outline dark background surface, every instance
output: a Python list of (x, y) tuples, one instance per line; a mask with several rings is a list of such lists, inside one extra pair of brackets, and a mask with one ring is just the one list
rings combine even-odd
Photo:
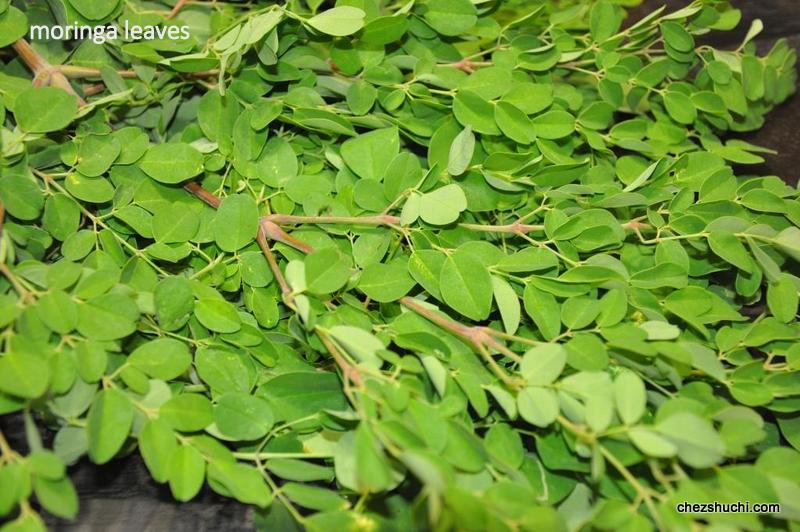
[[(153, 482), (138, 453), (102, 466), (96, 466), (84, 460), (70, 468), (69, 473), (77, 489), (80, 500), (80, 513), (72, 523), (45, 515), (49, 528), (55, 530), (106, 531), (112, 532), (167, 531), (228, 531), (249, 530), (253, 528), (253, 509), (216, 495), (206, 488), (192, 501), (181, 504), (173, 502), (168, 488)], [(800, 123), (800, 94), (774, 110), (760, 131), (742, 137), (747, 141), (777, 150), (778, 154), (765, 156), (766, 162), (758, 167), (749, 167), (749, 171), (766, 175), (778, 175), (788, 182), (797, 183), (800, 172), (800, 149), (797, 142), (797, 130)], [(762, 52), (768, 51), (777, 38), (786, 37), (795, 49), (800, 48), (800, 6), (796, 0), (734, 0), (734, 4), (744, 12), (743, 21), (735, 31), (714, 34), (704, 41), (720, 48), (737, 47), (753, 19), (761, 17), (766, 27), (756, 41)], [(21, 419), (0, 418), (0, 427), (17, 448), (24, 449)], [(630, 20), (638, 19), (664, 3), (670, 10), (687, 5), (689, 0), (648, 1), (632, 11)]]

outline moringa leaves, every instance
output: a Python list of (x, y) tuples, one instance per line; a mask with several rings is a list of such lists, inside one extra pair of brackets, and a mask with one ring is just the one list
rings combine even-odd
[[(755, 22), (742, 45), (716, 50), (707, 35), (734, 27), (742, 16), (729, 2), (699, 0), (677, 11), (625, 12), (631, 1), (488, 2), (447, 0), (408, 2), (161, 2), (105, 0), (26, 3), (0, 0), (0, 153), (0, 415), (4, 415), (0, 451), (0, 518), (11, 529), (42, 529), (41, 511), (85, 525), (67, 467), (86, 456), (98, 464), (138, 453), (152, 476), (182, 502), (197, 497), (205, 487), (249, 506), (253, 527), (273, 530), (419, 529), (424, 530), (791, 529), (797, 525), (798, 422), (800, 213), (797, 187), (757, 172), (772, 150), (742, 140), (796, 90), (796, 52), (782, 39), (768, 49), (754, 40), (764, 26)], [(58, 50), (39, 41), (36, 27), (64, 22), (106, 31), (111, 26), (151, 25), (152, 38), (66, 39)], [(781, 502), (779, 514), (678, 514), (676, 504), (711, 501)], [(186, 24), (189, 39), (173, 36)]]
[(182, 143), (173, 143), (171, 144), (160, 144), (151, 146), (140, 161), (141, 169), (152, 178), (159, 182), (169, 184), (180, 183), (199, 174), (203, 169), (203, 155), (190, 145)]
[(37, 87), (25, 91), (19, 94), (14, 101), (14, 115), (20, 128), (24, 131), (31, 133), (44, 133), (61, 130), (70, 124), (76, 115), (78, 110), (76, 98), (67, 94), (62, 90), (52, 87)]
[(325, 11), (307, 20), (307, 24), (319, 31), (326, 34), (336, 36), (347, 36), (356, 32), (362, 28), (364, 23), (365, 12), (359, 8), (348, 6), (338, 6)]

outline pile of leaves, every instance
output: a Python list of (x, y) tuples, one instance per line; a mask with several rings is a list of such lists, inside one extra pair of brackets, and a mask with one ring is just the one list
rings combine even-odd
[[(622, 1), (385, 0), (206, 2), (125, 0), (0, 0), (0, 199), (5, 213), (0, 244), (0, 413), (28, 439), (14, 449), (0, 433), (0, 512), (8, 530), (41, 530), (40, 509), (63, 518), (75, 517), (79, 504), (66, 467), (84, 458), (101, 465), (121, 455), (140, 452), (153, 478), (183, 502), (207, 488), (257, 508), (255, 524), (270, 530), (696, 530), (702, 521), (726, 530), (796, 527), (800, 521), (800, 326), (797, 322), (800, 248), (798, 191), (776, 177), (748, 173), (767, 150), (730, 135), (759, 128), (768, 112), (794, 92), (796, 53), (783, 41), (759, 56), (752, 41), (762, 28), (757, 21), (736, 50), (716, 50), (697, 39), (738, 25), (741, 13), (724, 0), (698, 0), (678, 11), (656, 10), (640, 21), (626, 21)], [(189, 26), (190, 40), (27, 41), (29, 24)], [(680, 502), (780, 502), (780, 513), (683, 514), (676, 508)]]

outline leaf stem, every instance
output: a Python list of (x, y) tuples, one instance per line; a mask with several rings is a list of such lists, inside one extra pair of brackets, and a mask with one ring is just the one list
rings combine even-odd
[[(156, 264), (139, 249), (131, 244), (124, 238), (118, 235), (116, 231), (111, 230), (103, 221), (83, 206), (80, 202), (76, 201), (76, 203), (85, 216), (86, 216), (95, 224), (105, 229), (108, 229), (117, 241), (123, 246), (129, 249), (133, 255), (141, 259), (152, 267), (155, 271), (164, 276), (168, 276), (168, 273)], [(73, 196), (55, 180), (49, 175), (34, 168), (32, 168), (33, 173), (37, 175), (41, 178), (49, 185), (55, 188), (60, 192), (72, 198)]]
[(72, 95), (77, 99), (79, 106), (84, 106), (86, 103), (76, 92), (64, 74), (56, 67), (54, 67), (43, 57), (24, 39), (19, 39), (13, 45), (13, 47), (21, 59), (32, 72), (34, 75), (34, 86), (42, 84), (48, 84), (54, 87), (60, 88)]
[(282, 452), (234, 452), (233, 455), (238, 459), (253, 461), (260, 459), (285, 459), (289, 458), (304, 459), (322, 459), (333, 458), (333, 454), (327, 453), (314, 453), (292, 452), (280, 453)]
[(314, 329), (323, 344), (330, 353), (336, 363), (342, 371), (346, 380), (352, 381), (355, 385), (360, 387), (363, 383), (363, 379), (357, 367), (353, 365), (349, 362), (323, 329), (318, 327)]

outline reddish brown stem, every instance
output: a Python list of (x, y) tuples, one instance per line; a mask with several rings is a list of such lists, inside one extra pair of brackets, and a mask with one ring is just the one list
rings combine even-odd
[(184, 189), (188, 191), (200, 199), (205, 203), (213, 208), (218, 208), (221, 203), (221, 199), (217, 197), (205, 189), (199, 184), (195, 182), (189, 182), (184, 185)]
[[(61, 72), (65, 77), (72, 78), (97, 77), (101, 77), (101, 71), (95, 68), (70, 65), (60, 65), (55, 68)], [(136, 72), (132, 70), (117, 70), (117, 74), (124, 78), (136, 78), (137, 76)]]
[(84, 87), (83, 92), (84, 96), (91, 96), (99, 93), (103, 91), (106, 87), (104, 83), (99, 83)]
[[(101, 77), (101, 71), (95, 68), (70, 65), (61, 65), (54, 67), (67, 77), (72, 78)], [(200, 78), (209, 77), (218, 75), (219, 71), (215, 69), (190, 73), (185, 74), (191, 77)], [(133, 70), (118, 70), (115, 72), (124, 78), (137, 78), (138, 74)]]
[(178, 1), (170, 12), (166, 17), (168, 20), (172, 19), (176, 17), (187, 2), (187, 0), (178, 0)]
[(336, 363), (342, 370), (346, 379), (348, 379), (353, 382), (356, 386), (361, 386), (363, 381), (359, 370), (354, 366), (345, 358), (336, 345), (328, 336), (324, 331), (317, 330), (317, 334), (323, 344), (328, 350), (330, 352)]
[(13, 46), (20, 58), (32, 72), (34, 75), (34, 84), (48, 84), (54, 87), (60, 88), (72, 95), (77, 99), (79, 106), (87, 104), (76, 92), (69, 81), (59, 69), (54, 67), (45, 59), (24, 39), (20, 39), (15, 42)]
[(295, 308), (294, 300), (291, 288), (285, 278), (269, 245), (267, 233), (264, 227), (265, 222), (261, 222), (257, 235), (257, 241), (267, 261), (269, 266), (281, 289), (282, 297), (283, 301), (291, 308)]
[[(509, 376), (503, 368), (499, 366), (487, 349), (487, 347), (497, 348), (500, 344), (485, 332), (482, 327), (466, 326), (450, 319), (422, 305), (413, 298), (406, 296), (400, 299), (400, 303), (410, 310), (429, 320), (444, 329), (460, 337), (466, 341), (481, 355), (497, 377), (510, 387), (517, 388), (524, 384), (513, 377)], [(502, 346), (505, 355), (511, 351)], [(514, 353), (514, 360), (519, 359)]]
[(400, 217), (385, 214), (372, 216), (311, 216), (276, 214), (266, 215), (265, 218), (278, 224), (287, 223), (304, 223), (327, 224), (335, 224), (340, 223), (344, 224), (379, 225), (400, 225)]
[(266, 216), (261, 219), (260, 226), (265, 235), (268, 239), (280, 242), (290, 246), (306, 254), (314, 252), (314, 248), (306, 243), (299, 240), (287, 233), (275, 223)]

